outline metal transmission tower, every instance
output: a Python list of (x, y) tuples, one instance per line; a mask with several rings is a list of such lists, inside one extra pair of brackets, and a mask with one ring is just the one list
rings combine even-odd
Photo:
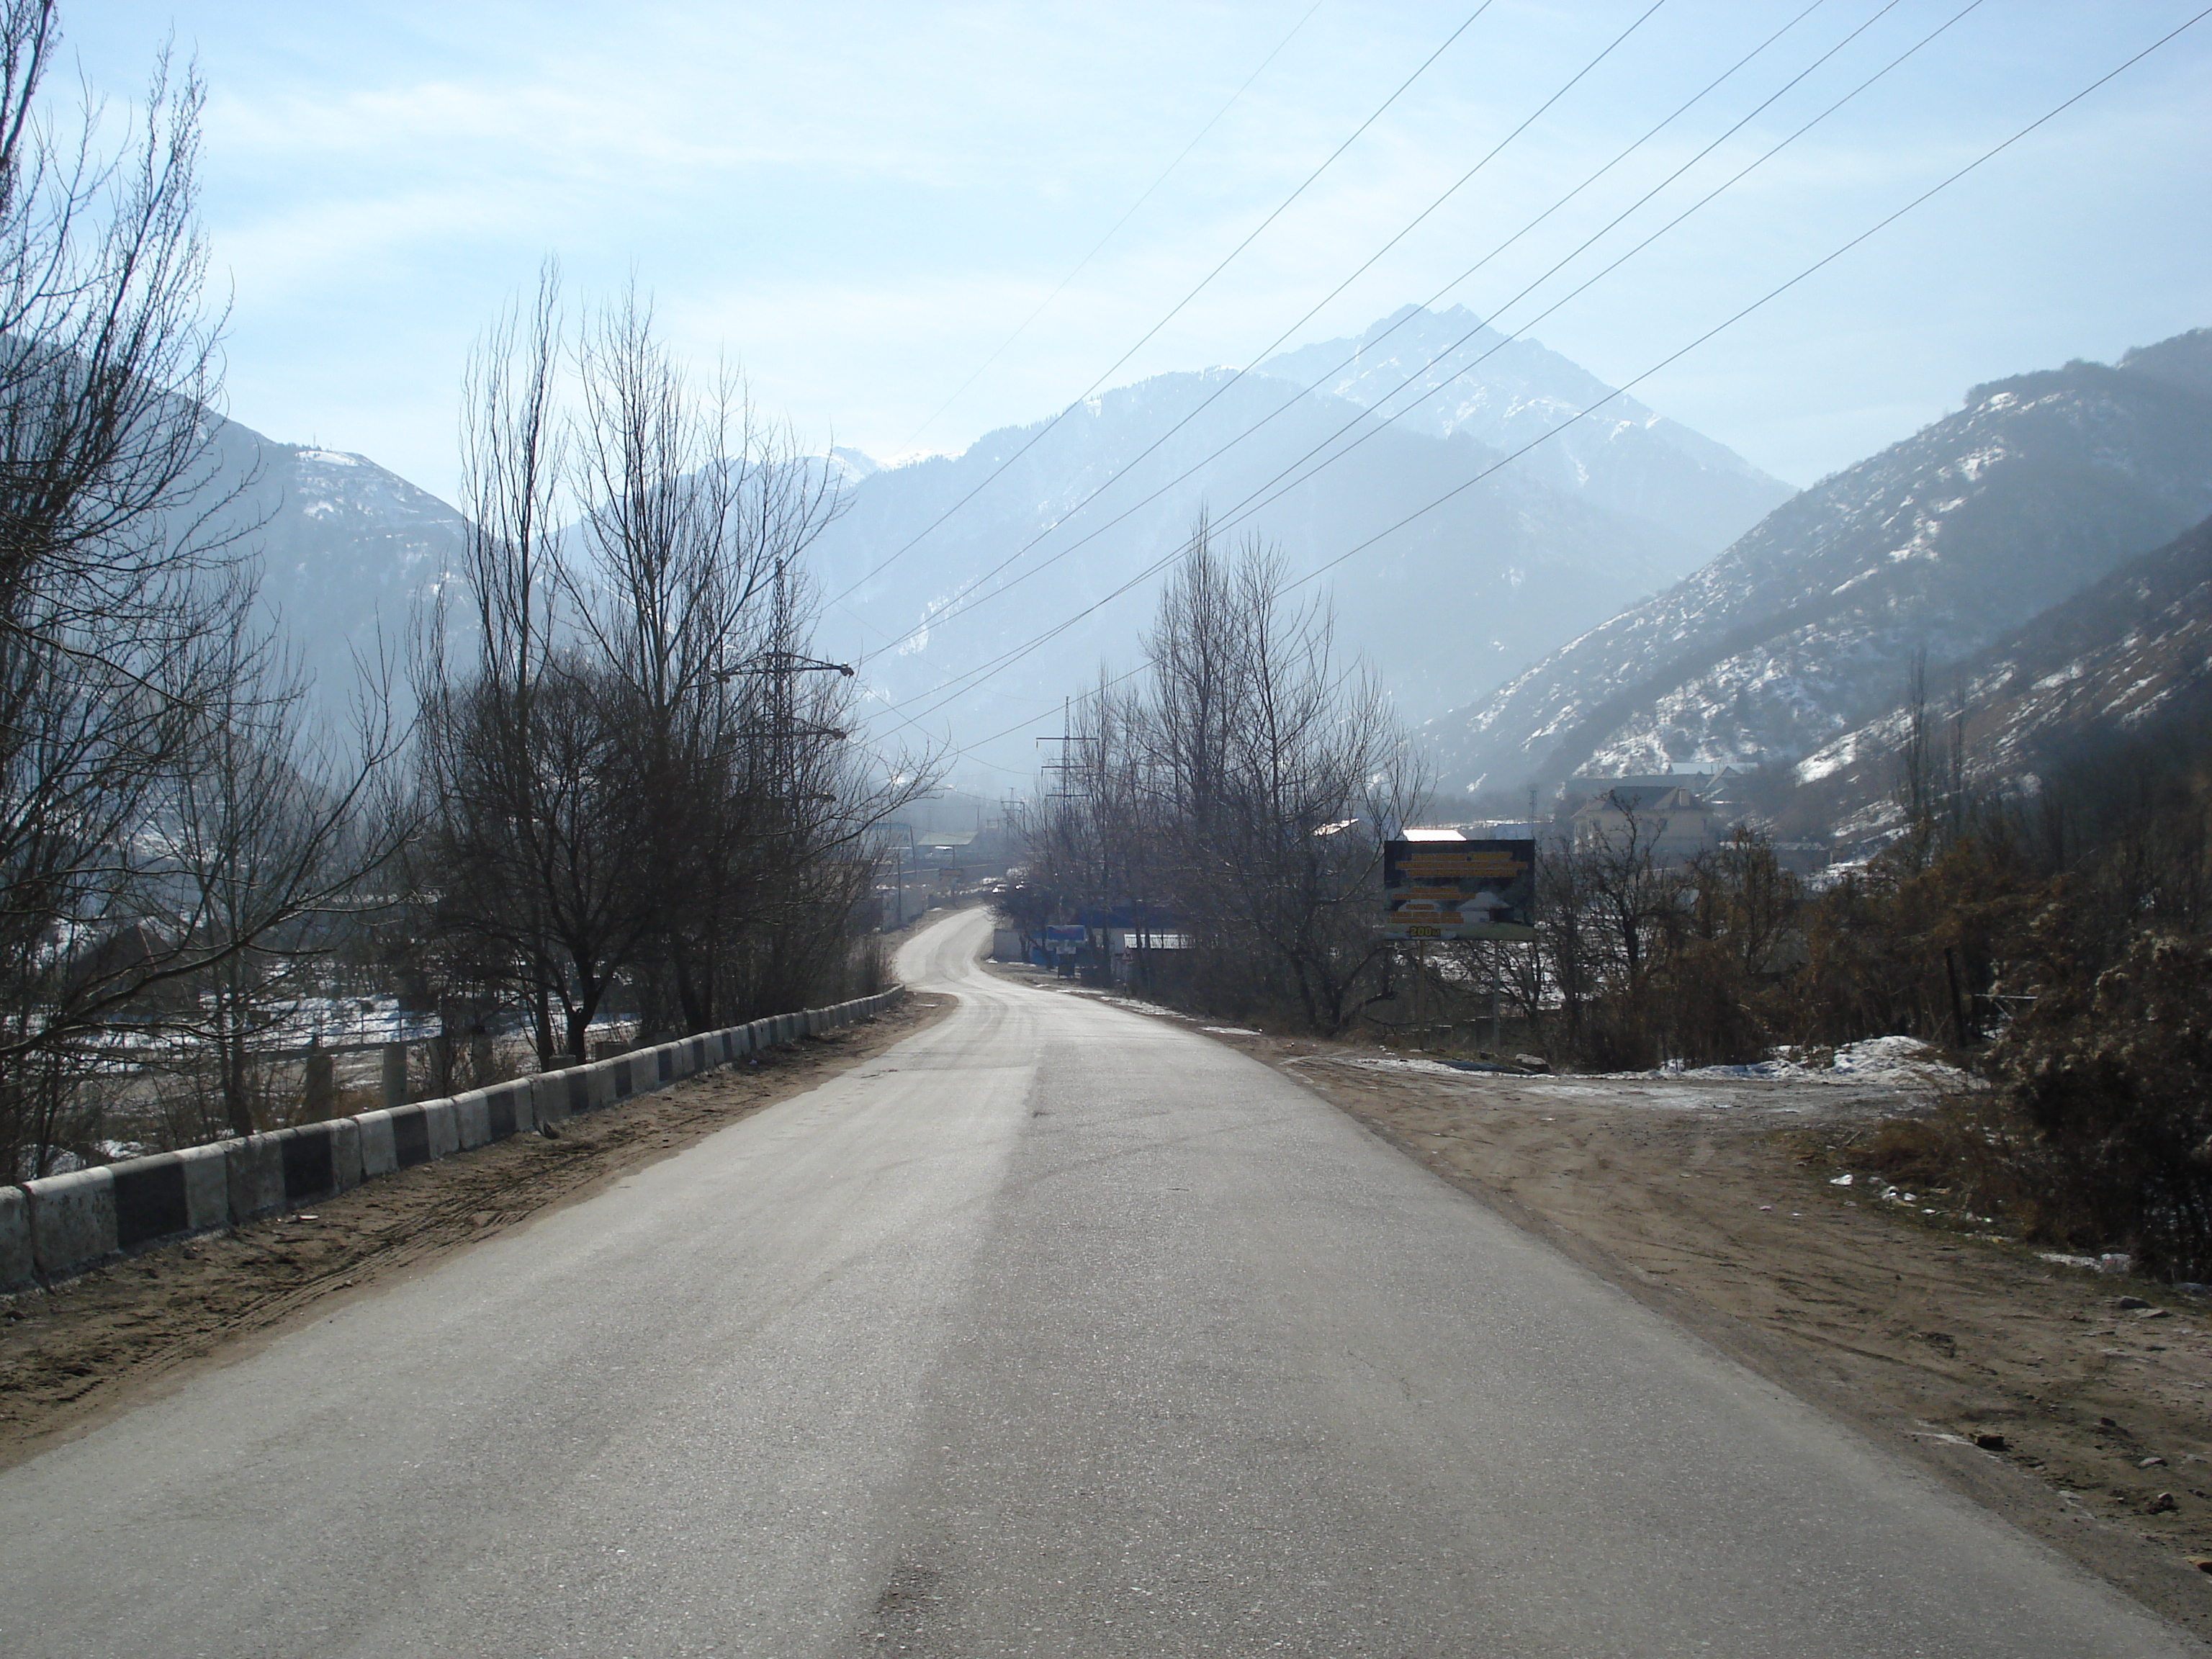
[(799, 741), (810, 738), (843, 741), (850, 736), (845, 729), (799, 722), (795, 685), (799, 674), (832, 672), (849, 679), (856, 672), (852, 665), (813, 658), (796, 649), (798, 632), (790, 600), (784, 561), (777, 561), (769, 645), (744, 662), (721, 670), (714, 677), (722, 684), (744, 677), (758, 677), (762, 682), (760, 719), (754, 731), (764, 740), (757, 751), (768, 786), (765, 793), (785, 805), (790, 824), (797, 825), (802, 804), (834, 799), (822, 794), (802, 795)]

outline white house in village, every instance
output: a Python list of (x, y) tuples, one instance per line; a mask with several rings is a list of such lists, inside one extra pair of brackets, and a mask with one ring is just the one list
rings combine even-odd
[(1686, 860), (1714, 845), (1724, 830), (1724, 819), (1703, 797), (1672, 782), (1620, 781), (1585, 799), (1571, 815), (1572, 844), (1577, 852), (1647, 850), (1658, 863), (1672, 863)]

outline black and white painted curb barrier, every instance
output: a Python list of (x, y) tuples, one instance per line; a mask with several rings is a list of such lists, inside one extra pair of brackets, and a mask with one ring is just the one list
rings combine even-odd
[(295, 1209), (403, 1169), (553, 1123), (884, 1012), (905, 995), (898, 988), (875, 996), (764, 1019), (470, 1093), (164, 1153), (0, 1188), (0, 1292), (19, 1290), (69, 1277), (118, 1254)]

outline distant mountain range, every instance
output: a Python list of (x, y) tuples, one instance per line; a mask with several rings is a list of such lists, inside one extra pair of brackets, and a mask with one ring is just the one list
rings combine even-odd
[(456, 509), (361, 455), (272, 440), (237, 422), (216, 417), (214, 464), (219, 489), (235, 492), (205, 528), (216, 535), (236, 535), (238, 546), (260, 557), (263, 604), (315, 684), (322, 712), (342, 721), (356, 682), (356, 659), (373, 662), (383, 647), (396, 654), (404, 645), (416, 594), (457, 565), (465, 525)]
[[(1971, 772), (2015, 781), (2055, 736), (2141, 719), (2212, 684), (2212, 331), (1973, 388), (1959, 412), (1796, 495), (1723, 447), (1624, 398), (1576, 422), (1608, 388), (1534, 342), (1504, 342), (1467, 313), (1405, 311), (1352, 338), (1299, 348), (1230, 386), (1228, 370), (1168, 374), (1097, 396), (1047, 423), (993, 432), (961, 455), (886, 468), (850, 448), (830, 454), (844, 512), (813, 550), (825, 654), (860, 662), (890, 732), (945, 685), (1097, 604), (1048, 645), (944, 703), (926, 724), (969, 744), (1139, 658), (1158, 580), (1098, 602), (1182, 542), (1200, 510), (1279, 547), (1295, 572), (1335, 557), (1490, 469), (1493, 473), (1329, 574), (1340, 643), (1368, 654), (1433, 748), (1447, 798), (1518, 793), (1576, 773), (1650, 773), (1704, 763), (1755, 763), (1799, 788), (1789, 821), (1880, 831), (1911, 664), (1925, 660), (1932, 701), (1962, 712)], [(355, 682), (353, 659), (402, 642), (417, 594), (456, 565), (465, 527), (455, 509), (358, 454), (280, 442), (224, 420), (215, 433), (224, 477), (248, 482), (220, 520), (261, 553), (265, 600), (337, 712)], [(1032, 724), (978, 751), (1012, 785), (1033, 766)]]
[[(1371, 658), (1404, 712), (1416, 720), (1452, 707), (1703, 562), (1790, 492), (1730, 451), (1626, 398), (1516, 460), (1504, 458), (1608, 392), (1583, 369), (1530, 342), (1506, 343), (1466, 313), (1407, 310), (1352, 338), (1304, 347), (1231, 384), (1227, 370), (1166, 374), (1090, 399), (1057, 421), (988, 434), (962, 455), (880, 469), (849, 451), (836, 458), (848, 484), (846, 513), (817, 545), (814, 570), (830, 608), (820, 641), (827, 653), (864, 662), (863, 680), (892, 711), (928, 708), (945, 687), (1091, 605), (1101, 606), (1047, 645), (945, 702), (927, 723), (969, 743), (1090, 684), (1100, 665), (1136, 666), (1158, 579), (1101, 605), (1113, 591), (1183, 544), (1203, 509), (1235, 540), (1257, 536), (1301, 573), (1389, 532), (1327, 577), (1340, 645)], [(1027, 775), (1035, 727), (1006, 738), (982, 757)], [(1390, 526), (1493, 466), (1496, 474), (1395, 532)], [(1316, 459), (1343, 457), (1307, 477)]]
[[(1185, 541), (1201, 510), (1277, 547), (1297, 572), (1356, 547), (1492, 467), (1496, 474), (1390, 534), (1326, 577), (1342, 647), (1371, 658), (1407, 714), (1419, 719), (1459, 703), (1708, 559), (1790, 491), (1724, 447), (1625, 398), (1510, 462), (1504, 458), (1608, 393), (1588, 372), (1531, 341), (1505, 342), (1466, 312), (1406, 309), (1353, 339), (1324, 342), (1279, 356), (1231, 386), (1227, 369), (1166, 374), (1086, 400), (987, 483), (1047, 422), (988, 434), (961, 455), (887, 467), (848, 447), (828, 457), (844, 510), (810, 556), (817, 591), (842, 599), (824, 614), (818, 648), (860, 663), (884, 731), (945, 685), (1095, 604)], [(465, 527), (456, 509), (358, 454), (281, 442), (223, 419), (216, 434), (224, 479), (246, 485), (219, 518), (263, 556), (265, 599), (319, 684), (324, 708), (338, 713), (355, 684), (354, 658), (403, 641), (417, 594), (455, 566)], [(965, 744), (1083, 688), (1102, 664), (1135, 666), (1158, 588), (1155, 576), (943, 707), (926, 724)], [(1024, 778), (1034, 765), (1033, 726), (979, 753)]]
[[(1813, 783), (1850, 769), (1837, 760), (1899, 703), (1916, 656), (1936, 665), (1939, 686), (1956, 670), (1990, 696), (2007, 684), (1996, 659), (1977, 656), (2212, 514), (2212, 331), (2200, 331), (2130, 353), (2116, 366), (2077, 362), (1973, 388), (1960, 411), (1785, 501), (1701, 570), (1577, 638), (1484, 699), (1428, 725), (1449, 792), (1510, 791), (1579, 773), (1650, 773), (1693, 763), (1800, 763)], [(2046, 627), (2053, 641), (2064, 632), (2055, 613)]]

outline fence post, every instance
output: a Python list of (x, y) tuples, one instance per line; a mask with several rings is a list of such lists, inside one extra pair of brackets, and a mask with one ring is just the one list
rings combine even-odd
[(315, 1043), (311, 1046), (305, 1061), (304, 1097), (307, 1116), (309, 1121), (322, 1121), (331, 1115), (336, 1103), (335, 1056)]
[(395, 1042), (384, 1043), (381, 1053), (381, 1095), (384, 1109), (393, 1109), (406, 1103), (407, 1081), (407, 1064), (406, 1046), (404, 1042)]

